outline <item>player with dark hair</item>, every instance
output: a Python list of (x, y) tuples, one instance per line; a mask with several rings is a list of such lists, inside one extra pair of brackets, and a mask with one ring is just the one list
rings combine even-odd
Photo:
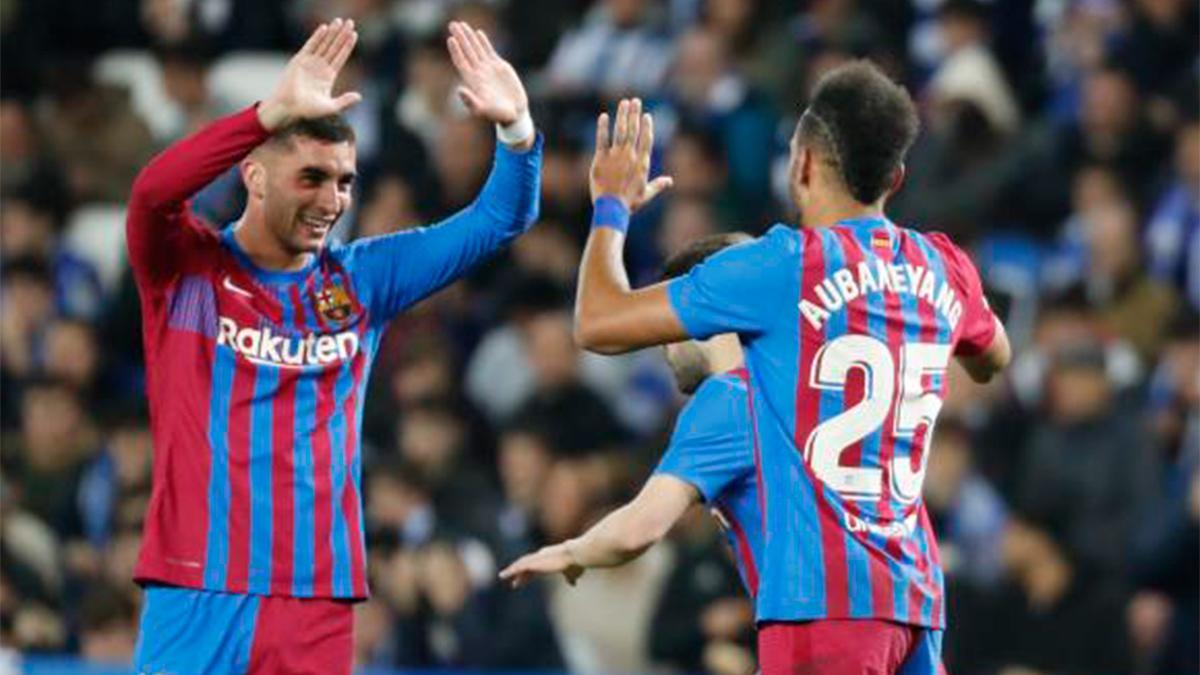
[[(665, 352), (680, 391), (691, 396), (678, 417), (669, 445), (655, 471), (634, 499), (609, 514), (580, 537), (544, 547), (517, 560), (499, 574), (517, 588), (536, 574), (563, 573), (571, 584), (587, 569), (618, 566), (633, 560), (663, 538), (692, 505), (702, 502), (709, 505), (726, 533), (745, 587), (752, 598), (756, 591), (762, 539), (762, 518), (754, 474), (754, 446), (751, 428), (748, 384), (741, 351), (736, 335), (724, 333), (703, 341), (689, 340), (666, 345)], [(683, 276), (707, 257), (729, 246), (751, 240), (745, 233), (716, 234), (698, 240), (665, 262), (664, 279)]]
[[(476, 201), (440, 224), (341, 245), (326, 242), (331, 229), (350, 205), (356, 169), (354, 133), (339, 113), (360, 100), (358, 93), (330, 93), (358, 38), (352, 22), (337, 20), (319, 27), (289, 63), (273, 95), (256, 106), (217, 121), (160, 154), (136, 177), (128, 207), (127, 246), (142, 305), (154, 452), (153, 487), (135, 579), (147, 588), (135, 663), (140, 672), (206, 673), (223, 672), (350, 673), (354, 603), (368, 596), (361, 496), (360, 430), (365, 389), (382, 332), (395, 314), (451, 282), (525, 230), (537, 217), (541, 150), (522, 84), (511, 66), (498, 56), (483, 33), (460, 23), (451, 24), (448, 48), (463, 83), (458, 92), (469, 112), (496, 125), (499, 140), (492, 172)], [(189, 211), (188, 198), (233, 165), (238, 165), (249, 197), (241, 219), (218, 233), (207, 228)]]
[(638, 100), (621, 101), (611, 133), (607, 114), (600, 115), (591, 178), (593, 225), (581, 266), (576, 308), (576, 337), (584, 347), (606, 354), (736, 331), (745, 351), (759, 450), (759, 475), (766, 538), (757, 599), (760, 663), (764, 673), (934, 672), (944, 619), (942, 574), (933, 533), (921, 499), (928, 445), (946, 387), (945, 371), (954, 356), (976, 380), (987, 381), (1011, 360), (1006, 333), (985, 302), (978, 273), (965, 253), (943, 236), (897, 227), (883, 215), (885, 202), (903, 181), (903, 159), (918, 130), (916, 111), (906, 91), (864, 60), (833, 69), (818, 84), (791, 140), (790, 193), (801, 214), (801, 228), (775, 226), (759, 239), (724, 250), (680, 278), (632, 291), (620, 257), (630, 213), (670, 186), (670, 177), (648, 178), (653, 129)]

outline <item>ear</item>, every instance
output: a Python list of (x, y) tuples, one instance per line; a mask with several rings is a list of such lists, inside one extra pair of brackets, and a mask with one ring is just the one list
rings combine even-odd
[(241, 173), (243, 184), (251, 198), (261, 199), (265, 198), (266, 169), (262, 162), (255, 158), (252, 154), (241, 161), (239, 168)]
[(887, 198), (895, 194), (901, 187), (906, 177), (906, 166), (902, 161), (894, 171), (892, 177), (891, 184), (886, 194)]
[(800, 149), (798, 158), (799, 168), (796, 176), (800, 186), (810, 186), (814, 179), (815, 165), (815, 158), (811, 149), (805, 146)]

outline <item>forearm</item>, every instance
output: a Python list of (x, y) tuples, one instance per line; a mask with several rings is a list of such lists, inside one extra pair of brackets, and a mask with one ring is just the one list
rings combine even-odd
[(987, 383), (997, 374), (1006, 368), (1011, 361), (1012, 356), (1011, 347), (1002, 323), (997, 317), (993, 317), (995, 331), (990, 346), (979, 354), (971, 355), (959, 355), (958, 360), (971, 378), (978, 383)]
[(613, 511), (582, 535), (565, 543), (575, 564), (585, 568), (600, 568), (620, 566), (638, 557), (666, 534), (666, 528), (655, 528), (654, 524), (639, 516), (634, 506), (630, 504)]
[(580, 263), (575, 311), (575, 330), (577, 343), (590, 350), (605, 353), (619, 353), (623, 351), (619, 333), (605, 320), (614, 316), (622, 301), (632, 291), (623, 259), (624, 233), (609, 227), (593, 227), (586, 244)]
[(631, 289), (623, 260), (624, 233), (613, 228), (593, 226), (580, 265), (575, 308), (575, 341), (583, 348), (600, 354), (618, 354), (649, 346), (665, 344), (688, 339), (687, 332), (671, 308), (664, 282), (636, 290)]
[(176, 207), (242, 159), (251, 151), (267, 139), (269, 133), (260, 121), (255, 107), (251, 107), (240, 112), (217, 120), (196, 133), (170, 146), (147, 164), (134, 181), (130, 205), (131, 209), (143, 208), (158, 211)]
[(542, 140), (540, 136), (535, 136), (527, 141), (514, 145), (507, 145), (498, 140), (492, 169), (478, 197), (471, 208), (487, 219), (481, 224), (510, 238), (524, 232), (538, 218), (540, 199), (540, 183)]

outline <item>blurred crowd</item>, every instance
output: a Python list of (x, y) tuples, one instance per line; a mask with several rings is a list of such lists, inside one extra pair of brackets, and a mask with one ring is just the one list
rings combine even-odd
[[(675, 176), (675, 190), (635, 219), (626, 256), (635, 283), (653, 281), (663, 258), (704, 234), (796, 221), (785, 189), (787, 142), (811, 86), (823, 72), (854, 57), (870, 57), (911, 88), (924, 125), (889, 213), (899, 224), (946, 231), (972, 253), (1019, 349), (1015, 365), (999, 383), (976, 387), (956, 368), (935, 438), (924, 489), (948, 572), (947, 663), (953, 673), (1197, 673), (1200, 530), (1200, 68), (1197, 3), (1187, 0), (475, 0), (0, 0), (0, 646), (29, 653), (73, 654), (98, 663), (130, 661), (141, 594), (130, 581), (149, 489), (151, 460), (137, 296), (123, 254), (122, 208), (135, 172), (162, 147), (267, 93), (263, 88), (312, 26), (335, 15), (355, 18), (362, 39), (341, 84), (365, 95), (349, 116), (357, 132), (361, 183), (335, 235), (344, 241), (434, 222), (472, 200), (490, 166), (493, 131), (464, 115), (442, 33), (451, 17), (481, 26), (524, 76), (546, 144), (541, 220), (507, 252), (396, 320), (381, 349), (364, 415), (364, 479), (373, 599), (358, 608), (355, 650), (359, 665), (386, 668), (543, 668), (590, 672), (643, 672), (657, 668), (745, 675), (754, 669), (752, 611), (710, 518), (698, 509), (661, 545), (624, 569), (588, 573), (574, 589), (555, 578), (513, 592), (496, 584), (496, 571), (525, 550), (573, 536), (634, 493), (655, 463), (681, 401), (657, 350), (614, 359), (583, 354), (572, 344), (569, 303), (590, 213), (586, 181), (594, 116), (622, 94), (640, 94), (657, 121), (655, 169)], [(192, 207), (219, 229), (241, 213), (240, 179), (231, 172), (198, 195)]]

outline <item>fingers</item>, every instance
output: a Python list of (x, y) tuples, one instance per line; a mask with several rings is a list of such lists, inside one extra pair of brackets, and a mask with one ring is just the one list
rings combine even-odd
[(630, 104), (628, 100), (623, 99), (619, 102), (616, 117), (613, 136), (613, 146), (625, 144), (629, 132), (628, 117), (628, 111)]
[(634, 98), (631, 103), (628, 113), (629, 118), (628, 122), (629, 130), (628, 144), (636, 148), (640, 142), (642, 113), (642, 101), (638, 98)]
[(653, 120), (650, 114), (642, 113), (640, 121), (640, 128), (636, 144), (636, 148), (637, 156), (642, 160), (648, 163), (653, 146)]
[(341, 112), (361, 102), (362, 98), (361, 94), (357, 92), (347, 92), (334, 99), (334, 105), (337, 112)]
[(469, 62), (464, 52), (460, 42), (453, 34), (447, 40), (448, 50), (450, 54), (452, 62), (457, 70), (461, 73), (467, 70), (470, 66)]
[(618, 105), (615, 128), (613, 138), (613, 145), (629, 145), (634, 146), (640, 143), (639, 139), (641, 126), (642, 108), (642, 103), (640, 99), (622, 99)]
[(482, 57), (474, 43), (473, 37), (465, 24), (458, 22), (453, 22), (450, 26), (451, 36), (458, 44), (468, 68), (474, 68), (478, 66)]
[(492, 45), (489, 39), (484, 31), (477, 29), (474, 31), (479, 41), (482, 49), (485, 55), (494, 58), (500, 58)]
[(327, 61), (330, 60), (332, 48), (341, 35), (341, 31), (343, 27), (344, 23), (341, 18), (336, 18), (327, 25), (327, 29), (315, 47), (314, 52), (315, 55)]
[(351, 20), (345, 24), (341, 35), (336, 43), (331, 61), (331, 65), (337, 70), (340, 70), (348, 60), (353, 51), (358, 39), (358, 35), (354, 27), (354, 22)]
[(641, 202), (643, 204), (650, 202), (660, 194), (665, 191), (673, 187), (673, 178), (669, 176), (660, 176), (651, 181), (646, 187)]
[(313, 32), (298, 53), (307, 54), (316, 54), (317, 45), (321, 44), (328, 30), (327, 24), (320, 24)]
[(482, 101), (467, 87), (461, 86), (457, 88), (457, 94), (470, 113), (474, 114), (478, 114), (482, 107)]
[(477, 60), (481, 61), (487, 59), (488, 51), (481, 38), (482, 32), (473, 28), (464, 22), (460, 22), (460, 27), (464, 36), (469, 42), (473, 52), (476, 56)]
[(608, 149), (610, 145), (610, 121), (608, 113), (600, 113), (597, 120), (596, 139), (595, 147), (597, 153)]

